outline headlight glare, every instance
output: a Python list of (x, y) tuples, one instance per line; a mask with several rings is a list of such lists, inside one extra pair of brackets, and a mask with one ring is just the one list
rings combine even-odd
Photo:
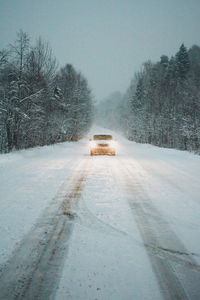
[(90, 141), (90, 147), (92, 148), (96, 147), (96, 142), (94, 141)]
[(112, 141), (109, 143), (110, 147), (115, 148), (116, 146), (116, 142), (114, 141)]

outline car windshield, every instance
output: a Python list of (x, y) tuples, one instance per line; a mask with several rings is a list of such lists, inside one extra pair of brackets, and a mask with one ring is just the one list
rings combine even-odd
[(95, 135), (93, 136), (93, 140), (112, 140), (112, 138), (113, 140), (112, 135), (105, 135), (101, 134), (99, 135)]

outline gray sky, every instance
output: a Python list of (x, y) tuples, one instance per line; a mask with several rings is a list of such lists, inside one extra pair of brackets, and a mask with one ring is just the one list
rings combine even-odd
[(16, 33), (20, 28), (27, 32), (33, 40), (40, 35), (49, 42), (60, 65), (70, 63), (87, 78), (96, 100), (104, 98), (117, 89), (123, 93), (127, 89), (135, 71), (139, 70), (143, 62), (151, 59), (153, 62), (159, 60), (162, 53), (171, 56), (177, 52), (182, 42), (189, 48), (194, 44), (200, 45), (200, 0), (0, 0), (0, 48), (5, 47), (16, 39)]

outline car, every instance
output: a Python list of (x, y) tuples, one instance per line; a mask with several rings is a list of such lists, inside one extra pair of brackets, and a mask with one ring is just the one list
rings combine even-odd
[(116, 140), (113, 139), (112, 135), (108, 134), (95, 134), (91, 140), (90, 138), (90, 154), (91, 156), (95, 155), (100, 154), (116, 155)]

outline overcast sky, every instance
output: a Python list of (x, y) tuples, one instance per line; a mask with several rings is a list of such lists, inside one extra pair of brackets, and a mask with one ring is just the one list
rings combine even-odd
[(125, 92), (135, 72), (139, 70), (143, 62), (151, 59), (153, 62), (159, 60), (162, 53), (171, 56), (177, 52), (183, 41), (188, 49), (194, 44), (200, 45), (200, 0), (0, 0), (0, 48), (5, 47), (16, 39), (16, 32), (21, 29), (27, 32), (33, 40), (40, 35), (49, 42), (60, 65), (70, 63), (87, 78), (96, 100), (101, 100), (114, 91)]

